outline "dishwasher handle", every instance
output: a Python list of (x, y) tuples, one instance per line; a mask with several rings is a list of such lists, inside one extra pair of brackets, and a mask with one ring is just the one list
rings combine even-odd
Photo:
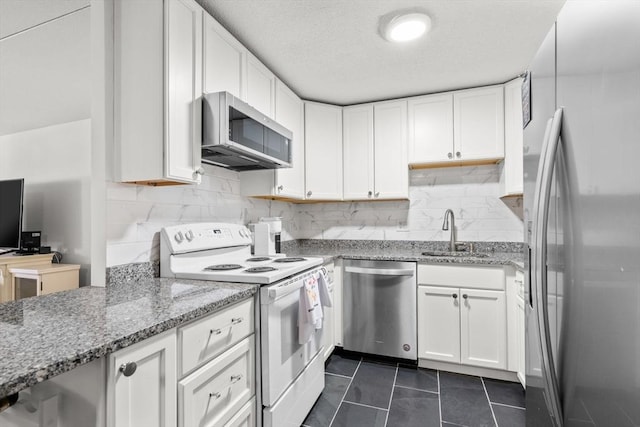
[(364, 274), (378, 275), (391, 276), (410, 276), (410, 277), (415, 275), (415, 269), (388, 269), (370, 268), (347, 266), (345, 266), (345, 272), (349, 273)]

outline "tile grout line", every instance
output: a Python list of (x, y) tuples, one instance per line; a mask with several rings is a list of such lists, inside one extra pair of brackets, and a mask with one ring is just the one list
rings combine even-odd
[(384, 427), (386, 427), (387, 426), (389, 414), (395, 387), (399, 368), (397, 363), (396, 365), (394, 379), (391, 389), (391, 392), (389, 400), (388, 408), (385, 420)]
[(344, 400), (343, 399), (343, 403), (346, 403), (359, 406), (365, 407), (378, 410), (382, 410), (388, 412), (388, 409), (377, 407), (370, 405)]
[(485, 383), (483, 377), (480, 377), (487, 400), (494, 422), (496, 426), (497, 427), (498, 427), (497, 419), (496, 419), (495, 415), (490, 398), (489, 398)]
[(526, 408), (512, 405), (495, 402), (490, 401), (489, 403), (493, 405), (495, 405), (507, 407), (511, 408), (516, 409), (526, 410)]
[(331, 427), (336, 417), (340, 407), (341, 407), (345, 397), (348, 392), (349, 389), (362, 362), (362, 358), (361, 357), (356, 368), (343, 395), (337, 408), (330, 422), (328, 427)]
[(352, 377), (345, 375), (337, 374), (329, 372), (326, 372), (325, 370), (325, 374), (334, 376), (344, 378), (350, 378), (348, 379), (352, 378)]
[(437, 370), (437, 374), (438, 394), (439, 410), (440, 426), (442, 427), (443, 419), (442, 421), (441, 396), (442, 398), (440, 383), (440, 370)]
[(394, 387), (398, 388), (402, 388), (412, 390), (429, 393), (434, 394), (440, 394), (436, 391), (433, 391), (421, 389), (416, 388), (412, 387), (397, 385), (397, 383)]

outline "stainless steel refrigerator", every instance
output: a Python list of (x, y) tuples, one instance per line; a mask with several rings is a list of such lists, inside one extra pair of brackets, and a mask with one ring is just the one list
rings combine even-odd
[(617, 0), (595, 1), (567, 1), (531, 65), (531, 121), (524, 130), (525, 234), (529, 255), (525, 257), (528, 270), (526, 317), (527, 354), (526, 383), (527, 426), (640, 426), (640, 0)]

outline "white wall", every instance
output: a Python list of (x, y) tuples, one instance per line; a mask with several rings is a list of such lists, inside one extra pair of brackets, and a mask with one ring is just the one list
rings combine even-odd
[(47, 6), (39, 13), (37, 7), (44, 6), (42, 2), (2, 1), (2, 22), (12, 21), (10, 35), (4, 32), (0, 42), (0, 179), (25, 178), (24, 220), (23, 230), (42, 230), (42, 244), (64, 253), (64, 262), (81, 264), (81, 284), (89, 283), (91, 256), (91, 145), (90, 24), (90, 9), (85, 2), (74, 0), (63, 4)]
[(328, 239), (449, 240), (449, 234), (441, 230), (444, 211), (449, 207), (455, 211), (459, 240), (522, 241), (523, 235), (522, 221), (499, 199), (498, 165), (434, 169), (411, 171), (410, 202), (377, 202), (298, 204), (247, 198), (240, 195), (240, 173), (208, 166), (201, 185), (151, 187), (109, 182), (107, 189), (107, 266), (154, 260), (159, 259), (159, 232), (163, 226), (198, 221), (215, 221), (245, 224), (256, 221), (260, 216), (283, 216), (283, 240), (303, 238)]

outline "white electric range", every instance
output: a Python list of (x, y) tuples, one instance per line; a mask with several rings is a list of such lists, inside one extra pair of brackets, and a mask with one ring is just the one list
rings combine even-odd
[(322, 330), (317, 330), (308, 342), (301, 345), (298, 341), (298, 305), (304, 280), (309, 276), (326, 275), (322, 258), (313, 257), (255, 256), (251, 254), (251, 233), (245, 226), (225, 223), (193, 223), (163, 228), (161, 233), (160, 256), (160, 267), (161, 277), (218, 281), (241, 283), (252, 283), (260, 285), (257, 329), (257, 377), (261, 379), (257, 399), (262, 409), (262, 425), (269, 427), (292, 425), (300, 425), (324, 388), (324, 362), (322, 354)]

